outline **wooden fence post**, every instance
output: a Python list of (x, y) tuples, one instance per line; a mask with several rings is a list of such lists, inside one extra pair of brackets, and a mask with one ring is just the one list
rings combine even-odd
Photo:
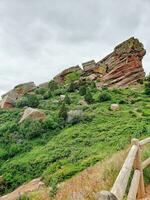
[(143, 174), (142, 164), (141, 157), (141, 152), (140, 143), (138, 139), (132, 139), (131, 143), (134, 145), (137, 145), (138, 147), (138, 149), (134, 164), (134, 168), (135, 170), (139, 170), (141, 174), (140, 177), (139, 185), (138, 190), (138, 198), (143, 198), (145, 195), (144, 179)]

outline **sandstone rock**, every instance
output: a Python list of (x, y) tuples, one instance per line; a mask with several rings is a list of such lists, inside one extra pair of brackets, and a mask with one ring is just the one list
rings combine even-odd
[(60, 101), (63, 102), (65, 98), (65, 95), (60, 95)]
[(20, 96), (22, 96), (28, 92), (30, 92), (36, 88), (36, 84), (35, 86), (34, 82), (27, 82), (29, 83), (24, 83), (16, 86), (14, 89), (16, 93)]
[(31, 118), (34, 119), (43, 120), (45, 117), (45, 113), (37, 109), (35, 109), (28, 107), (30, 108), (27, 108), (24, 112), (22, 117), (19, 122), (20, 123), (21, 123), (27, 119)]
[(110, 109), (113, 110), (119, 110), (120, 108), (119, 104), (111, 104)]
[(5, 96), (7, 96), (14, 100), (14, 101), (22, 96), (27, 93), (32, 91), (32, 90), (36, 88), (35, 84), (33, 83), (35, 82), (27, 82), (29, 83), (25, 83), (15, 86), (14, 89), (10, 90), (10, 91), (3, 95), (2, 94), (2, 98), (3, 100)]
[(68, 116), (67, 121), (70, 122), (74, 119), (77, 118), (82, 118), (83, 116), (83, 111), (81, 110), (70, 110), (67, 114)]
[(97, 79), (97, 75), (96, 74), (92, 74), (88, 76), (87, 75), (87, 79), (92, 81)]
[(96, 67), (96, 63), (95, 60), (92, 60), (84, 63), (82, 63), (83, 69), (86, 73), (86, 71), (91, 71)]
[(102, 78), (102, 82), (106, 85), (110, 87), (125, 87), (131, 84), (137, 83), (136, 82), (140, 79), (142, 79), (145, 75), (144, 70), (142, 66), (142, 59), (146, 52), (143, 46), (139, 41), (139, 40), (132, 37), (119, 45), (115, 48), (113, 52), (100, 61), (98, 62), (104, 65), (106, 69), (106, 73)]
[(11, 108), (13, 107), (14, 99), (13, 99), (7, 95), (2, 99), (0, 106), (2, 109), (6, 109)]
[(69, 74), (74, 73), (72, 72), (77, 72), (82, 73), (82, 69), (77, 65), (78, 66), (74, 66), (64, 70), (59, 74), (58, 75), (54, 77), (54, 81), (56, 81), (58, 83), (64, 83), (65, 81), (65, 77)]
[(49, 88), (49, 82), (44, 82), (46, 83), (43, 83), (39, 85), (38, 84), (38, 88)]

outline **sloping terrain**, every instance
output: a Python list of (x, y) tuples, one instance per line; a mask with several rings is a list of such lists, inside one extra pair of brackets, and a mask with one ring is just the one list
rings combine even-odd
[[(93, 99), (92, 103), (85, 105), (80, 105), (80, 101), (84, 99), (84, 96), (81, 96), (78, 89), (73, 92), (66, 92), (72, 102), (66, 105), (67, 110), (78, 109), (82, 110), (85, 116), (79, 120), (79, 118), (69, 122), (67, 122), (60, 118), (59, 112), (62, 108), (62, 104), (60, 101), (60, 93), (64, 93), (65, 88), (63, 87), (56, 90), (52, 97), (45, 100), (42, 98), (43, 94), (39, 96), (39, 91), (32, 92), (32, 94), (40, 99), (37, 107), (45, 111), (46, 117), (44, 121), (32, 120), (28, 120), (20, 124), (18, 124), (22, 114), (23, 110), (22, 108), (14, 108), (6, 110), (1, 110), (0, 119), (1, 124), (0, 129), (0, 144), (1, 148), (0, 155), (0, 175), (2, 176), (1, 185), (1, 194), (9, 192), (13, 190), (20, 185), (25, 182), (41, 176), (43, 177), (43, 181), (55, 191), (57, 188), (57, 184), (71, 177), (80, 171), (89, 167), (118, 151), (125, 148), (130, 142), (132, 137), (146, 137), (150, 129), (150, 109), (149, 105), (150, 99), (145, 93), (144, 95), (143, 85), (138, 85), (127, 89), (100, 90), (94, 89), (92, 84), (88, 82), (88, 87)], [(112, 103), (119, 103), (121, 109), (113, 111), (109, 108)], [(101, 95), (106, 96), (106, 93), (109, 97), (102, 101)]]

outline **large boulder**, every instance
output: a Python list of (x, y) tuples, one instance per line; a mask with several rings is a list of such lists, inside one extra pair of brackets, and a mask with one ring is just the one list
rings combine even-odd
[(75, 66), (68, 68), (64, 70), (59, 74), (54, 77), (54, 81), (58, 83), (64, 83), (65, 81), (66, 76), (74, 72), (82, 73), (82, 70), (79, 66), (78, 64), (77, 66)]
[(26, 120), (30, 118), (32, 119), (36, 119), (41, 120), (45, 119), (45, 113), (37, 109), (35, 109), (28, 107), (30, 108), (26, 108), (23, 114), (23, 115), (20, 120), (19, 123), (21, 123)]
[(14, 87), (14, 89), (10, 90), (10, 91), (3, 95), (2, 94), (2, 99), (6, 96), (8, 96), (13, 99), (15, 100), (19, 98), (25, 94), (29, 92), (30, 92), (36, 88), (36, 84), (35, 86), (34, 82), (30, 82), (26, 83), (20, 84)]
[(0, 106), (3, 110), (4, 109), (12, 108), (13, 107), (14, 99), (13, 99), (7, 95), (2, 99), (2, 101), (0, 102)]

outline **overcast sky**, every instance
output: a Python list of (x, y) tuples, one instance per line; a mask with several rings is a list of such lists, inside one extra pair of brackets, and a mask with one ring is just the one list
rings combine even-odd
[(143, 61), (146, 73), (150, 72), (150, 0), (0, 0), (0, 94), (12, 88), (17, 84), (29, 81), (33, 81), (37, 84), (50, 80), (56, 74), (67, 67), (85, 62), (91, 59), (99, 60), (112, 51), (116, 45), (132, 36), (138, 37), (148, 51)]

